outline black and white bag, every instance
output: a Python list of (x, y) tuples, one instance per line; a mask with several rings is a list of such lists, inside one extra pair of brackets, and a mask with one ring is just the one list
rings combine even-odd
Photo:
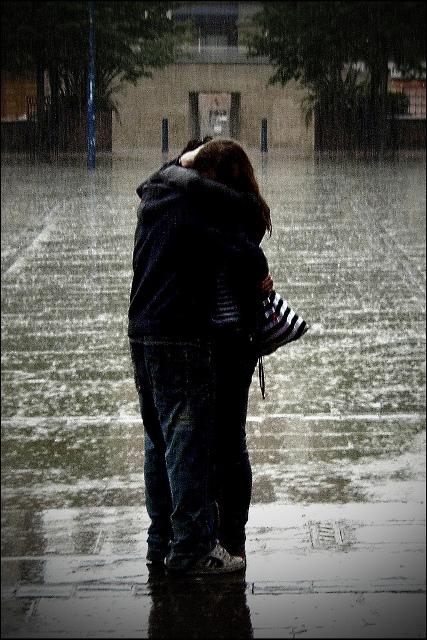
[(309, 327), (303, 318), (297, 314), (283, 298), (273, 289), (261, 302), (261, 307), (259, 311), (257, 338), (256, 339), (259, 357), (271, 354), (280, 347), (288, 343), (296, 340), (306, 333)]

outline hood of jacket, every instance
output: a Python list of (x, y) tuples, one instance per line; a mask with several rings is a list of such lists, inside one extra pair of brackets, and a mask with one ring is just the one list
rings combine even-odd
[(265, 224), (262, 218), (261, 208), (254, 194), (240, 192), (223, 184), (200, 175), (195, 169), (186, 168), (173, 164), (158, 171), (138, 187), (137, 192), (142, 201), (138, 211), (138, 215), (152, 213), (166, 205), (170, 205), (182, 196), (187, 197), (197, 206), (204, 208), (211, 207), (217, 213), (218, 219), (227, 216), (229, 220), (244, 229), (256, 242), (260, 243), (265, 231)]

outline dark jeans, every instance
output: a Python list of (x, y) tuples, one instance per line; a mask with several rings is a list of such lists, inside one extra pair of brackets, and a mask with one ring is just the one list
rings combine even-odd
[(213, 358), (216, 377), (215, 400), (216, 411), (215, 418), (215, 495), (217, 503), (219, 519), (218, 526), (218, 537), (221, 544), (232, 554), (239, 554), (245, 551), (245, 526), (247, 522), (252, 490), (252, 472), (246, 442), (246, 423), (249, 389), (257, 358), (247, 337), (242, 333), (223, 331), (213, 343)]
[(168, 552), (166, 563), (170, 568), (185, 569), (213, 548), (218, 537), (225, 547), (241, 548), (245, 538), (244, 530), (248, 515), (252, 479), (245, 438), (245, 426), (248, 392), (256, 358), (248, 355), (248, 342), (229, 337), (215, 340), (181, 340), (170, 338), (146, 337), (140, 340), (131, 340), (130, 345), (145, 432), (145, 456), (144, 471), (147, 509), (151, 522), (148, 532), (148, 551), (160, 557)]

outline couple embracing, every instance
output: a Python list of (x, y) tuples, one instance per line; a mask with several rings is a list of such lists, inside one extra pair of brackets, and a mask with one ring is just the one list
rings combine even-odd
[(251, 163), (244, 149), (233, 140), (214, 139), (206, 141), (190, 141), (180, 156), (161, 168), (137, 189), (140, 199), (133, 254), (133, 278), (130, 296), (128, 334), (145, 435), (144, 471), (146, 506), (151, 522), (148, 532), (147, 563), (152, 566), (161, 565), (170, 573), (198, 575), (241, 571), (246, 567), (245, 532), (251, 496), (252, 476), (245, 431), (249, 389), (259, 354), (256, 341), (257, 301), (273, 288), (266, 257), (259, 245), (265, 233), (271, 231), (270, 209), (260, 194)]

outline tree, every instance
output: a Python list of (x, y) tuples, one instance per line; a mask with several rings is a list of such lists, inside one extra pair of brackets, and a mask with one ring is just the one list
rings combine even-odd
[[(387, 102), (389, 63), (393, 62), (402, 71), (416, 75), (425, 72), (425, 2), (338, 1), (297, 1), (293, 2), (262, 2), (262, 11), (255, 16), (255, 21), (260, 29), (251, 39), (249, 45), (250, 55), (267, 56), (276, 68), (269, 82), (285, 84), (292, 79), (297, 80), (310, 89), (318, 99), (324, 93), (347, 96), (351, 92), (364, 91), (367, 85), (370, 97), (370, 112), (373, 149), (381, 151), (384, 142)], [(359, 63), (364, 63), (367, 73), (365, 78)]]
[[(2, 69), (18, 75), (33, 73), (37, 80), (37, 92), (39, 103), (44, 97), (44, 73), (48, 72), (52, 100), (63, 96), (78, 102), (85, 100), (88, 53), (88, 2), (70, 1), (6, 1), (2, 2)], [(170, 10), (175, 6), (175, 2), (119, 1), (96, 0), (95, 7), (96, 74), (95, 96), (98, 106), (114, 106), (113, 95), (124, 81), (135, 83), (140, 77), (151, 76), (153, 68), (162, 67), (174, 60), (176, 50), (182, 38), (183, 29), (171, 19)]]

